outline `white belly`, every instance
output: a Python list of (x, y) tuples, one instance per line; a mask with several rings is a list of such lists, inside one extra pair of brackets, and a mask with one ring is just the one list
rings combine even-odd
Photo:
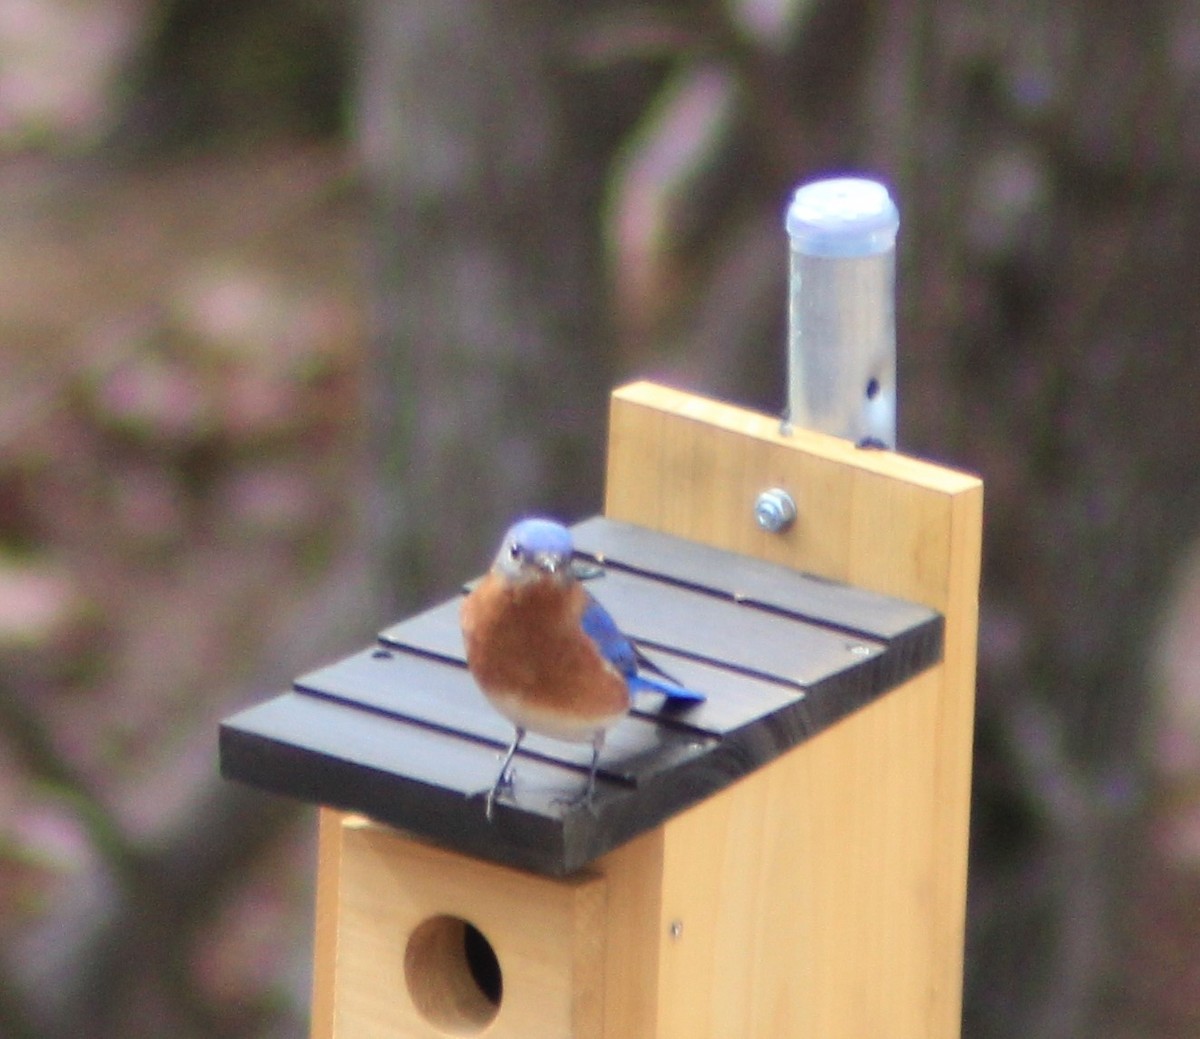
[(570, 742), (593, 742), (597, 735), (605, 731), (621, 719), (627, 712), (623, 710), (612, 714), (598, 717), (580, 718), (569, 716), (560, 711), (530, 704), (518, 697), (502, 694), (493, 694), (488, 698), (495, 708), (515, 725), (533, 733)]

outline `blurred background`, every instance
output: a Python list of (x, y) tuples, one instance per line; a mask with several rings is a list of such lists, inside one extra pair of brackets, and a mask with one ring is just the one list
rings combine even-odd
[(859, 170), (885, 179), (902, 208), (899, 250), (900, 435), (903, 449), (984, 475), (987, 507), (965, 1014), (967, 1039), (1197, 1036), (1200, 1018), (1200, 0), (688, 0), (438, 0), (0, 0), (0, 1037), (299, 1037), (306, 1034), (314, 825), (311, 811), (222, 783), (216, 775), (216, 722), (313, 665), (362, 647), (377, 629), (481, 570), (508, 519), (538, 509), (576, 518), (599, 510), (607, 392), (618, 382), (642, 375), (774, 413), (784, 402), (786, 199), (801, 180)]

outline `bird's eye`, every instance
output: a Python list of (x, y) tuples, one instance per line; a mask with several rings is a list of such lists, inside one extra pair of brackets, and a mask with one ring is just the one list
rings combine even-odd
[(509, 544), (508, 551), (509, 558), (513, 561), (519, 560), (522, 556), (522, 550), (519, 544), (514, 541)]

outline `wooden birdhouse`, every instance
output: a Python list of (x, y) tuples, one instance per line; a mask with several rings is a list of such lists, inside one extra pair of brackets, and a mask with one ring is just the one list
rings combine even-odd
[[(221, 727), (221, 759), (224, 775), (321, 805), (312, 1030), (313, 1039), (432, 1039), (445, 1036), (600, 1039), (950, 1039), (959, 1033), (982, 495), (977, 478), (811, 431), (783, 432), (777, 419), (641, 382), (614, 392), (611, 405), (605, 514), (575, 527), (576, 548), (604, 571), (587, 586), (651, 658), (708, 699), (684, 712), (643, 704), (609, 734), (593, 806), (566, 803), (585, 781), (590, 748), (530, 737), (518, 755), (513, 789), (487, 821), (483, 801), (513, 730), (483, 700), (464, 666), (457, 598), (385, 630), (376, 646), (299, 679), (293, 691), (236, 715)], [(787, 528), (765, 531), (754, 516), (769, 489), (796, 506)]]

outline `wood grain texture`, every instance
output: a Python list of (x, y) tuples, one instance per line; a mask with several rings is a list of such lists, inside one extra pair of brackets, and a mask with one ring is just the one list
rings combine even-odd
[(334, 968), (336, 953), (338, 906), (338, 894), (340, 882), (341, 832), (342, 813), (330, 808), (320, 808), (318, 815), (318, 844), (313, 953), (313, 970), (310, 1039), (334, 1039)]
[(542, 1035), (576, 1039), (624, 1039), (655, 1034), (663, 858), (662, 829), (652, 830), (595, 861), (587, 872), (564, 882), (510, 870), (432, 847), (354, 814), (324, 809), (320, 819), (320, 861), (312, 1039), (355, 1039), (374, 1036), (421, 1039), (453, 1034), (426, 1021), (408, 994), (402, 967), (409, 935), (427, 919), (448, 913), (468, 919), (493, 942), (503, 979), (503, 995), (494, 1021), (479, 1028), (489, 1036)]
[[(714, 1037), (951, 1039), (959, 1033), (982, 500), (982, 484), (974, 477), (888, 452), (864, 451), (838, 439), (803, 431), (784, 436), (776, 419), (642, 382), (616, 391), (612, 400), (606, 510), (607, 516), (789, 566), (820, 576), (921, 603), (945, 614), (944, 662), (665, 824), (661, 929), (680, 923), (679, 939), (661, 944), (657, 1039)], [(753, 521), (754, 500), (772, 485), (789, 490), (799, 506), (798, 522), (783, 536), (762, 532)]]
[(659, 1036), (834, 1037), (949, 1037), (957, 1035), (961, 962), (961, 886), (941, 837), (940, 762), (924, 745), (936, 731), (940, 678), (935, 670), (917, 679), (665, 826), (663, 920), (682, 923), (681, 939), (663, 946)]
[(664, 939), (660, 924), (662, 915), (663, 829), (659, 827), (640, 836), (602, 857), (592, 867), (605, 878), (608, 895), (605, 921), (606, 935), (604, 978), (603, 1039), (624, 1039), (656, 1036), (658, 1001), (660, 944)]
[[(785, 437), (775, 418), (649, 383), (636, 383), (613, 392), (611, 409), (605, 516), (770, 561), (813, 574), (923, 604), (946, 613), (951, 592), (950, 567), (963, 554), (944, 539), (952, 532), (947, 508), (963, 512), (963, 535), (970, 535), (970, 513), (978, 520), (982, 486), (976, 477), (892, 452), (859, 449), (845, 440), (800, 429)], [(774, 485), (791, 491), (800, 511), (795, 525), (783, 535), (765, 533), (754, 524), (752, 511), (757, 494)]]
[[(341, 823), (341, 861), (334, 984), (334, 1039), (418, 1039), (487, 1033), (490, 1039), (515, 1039), (538, 1035), (602, 1039), (606, 941), (606, 880), (591, 870), (566, 879), (551, 880), (422, 844), (359, 816), (346, 816)], [(503, 987), (490, 1021), (479, 1018), (489, 1003), (455, 957), (455, 933), (451, 930), (415, 949), (412, 942), (424, 926), (444, 918), (470, 923), (488, 940), (500, 967)]]

